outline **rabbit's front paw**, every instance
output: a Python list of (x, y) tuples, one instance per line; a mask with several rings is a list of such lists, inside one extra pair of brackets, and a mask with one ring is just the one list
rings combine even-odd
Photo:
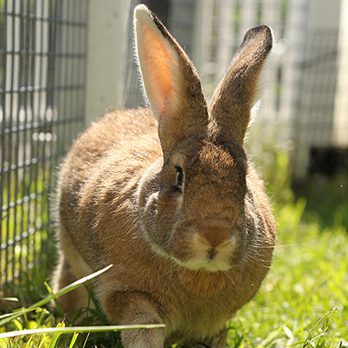
[[(123, 292), (114, 292), (109, 294), (102, 299), (102, 306), (110, 321), (119, 323), (123, 325), (160, 324), (164, 322), (160, 316), (159, 316), (156, 305), (145, 293), (134, 291), (125, 291)], [(121, 332), (121, 337), (124, 348), (163, 348), (165, 339), (165, 328), (153, 328), (151, 329), (146, 329), (126, 330)]]
[[(162, 333), (163, 329), (141, 329), (139, 330), (131, 330), (123, 331), (122, 336), (122, 342), (125, 348), (163, 348), (164, 344), (164, 334)], [(147, 322), (145, 317), (143, 322), (149, 323)]]

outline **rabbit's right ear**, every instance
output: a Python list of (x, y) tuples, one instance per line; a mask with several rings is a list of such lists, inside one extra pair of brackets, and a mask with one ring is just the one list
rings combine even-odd
[(137, 5), (134, 14), (136, 41), (136, 50), (145, 89), (153, 114), (159, 123), (159, 135), (162, 147), (164, 152), (168, 151), (179, 138), (183, 138), (206, 128), (208, 121), (208, 112), (200, 81), (194, 66), (184, 51), (156, 16), (144, 5)]
[(273, 37), (271, 29), (264, 25), (250, 29), (245, 35), (243, 42), (225, 75), (214, 92), (209, 109), (218, 136), (233, 140), (242, 145), (250, 118), (250, 112), (255, 100), (258, 82), (264, 64), (273, 44)]

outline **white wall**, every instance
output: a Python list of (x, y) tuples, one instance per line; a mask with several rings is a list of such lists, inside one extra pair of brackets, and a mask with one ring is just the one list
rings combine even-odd
[(87, 124), (109, 111), (122, 105), (123, 87), (126, 62), (125, 58), (127, 41), (127, 28), (129, 8), (130, 4), (128, 0), (89, 0), (88, 42), (87, 78), (86, 99), (86, 122)]

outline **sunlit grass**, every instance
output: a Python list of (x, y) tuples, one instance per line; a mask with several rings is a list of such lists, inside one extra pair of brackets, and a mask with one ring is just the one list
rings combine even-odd
[[(327, 228), (321, 229), (319, 224), (303, 222), (305, 204), (303, 200), (296, 203), (275, 208), (279, 227), (279, 238), (271, 270), (256, 297), (247, 305), (238, 312), (228, 325), (230, 329), (228, 339), (229, 347), (337, 347), (347, 347), (348, 327), (348, 265), (347, 260), (348, 240), (344, 227)], [(72, 336), (70, 328), (67, 337), (60, 337), (45, 333), (38, 337), (23, 337), (11, 338), (11, 344), (3, 347), (54, 347), (69, 346), (73, 339), (72, 347), (105, 347), (109, 347), (108, 342), (112, 341), (113, 346), (120, 346), (119, 338), (111, 332), (104, 334), (92, 333), (88, 335), (77, 330), (79, 336)], [(19, 318), (8, 320), (2, 331), (58, 327), (67, 325), (56, 320), (53, 314), (43, 306), (44, 302), (34, 309), (32, 314), (27, 313)], [(106, 324), (101, 314), (90, 309), (89, 315), (84, 322), (91, 332), (99, 330), (94, 319)]]
[[(64, 321), (60, 322), (54, 327), (47, 327), (47, 322), (51, 326), (55, 321), (51, 314), (42, 307), (65, 294), (81, 286), (85, 283), (97, 277), (101, 274), (108, 271), (113, 266), (110, 265), (90, 275), (80, 279), (67, 286), (55, 293), (50, 292), (48, 296), (27, 308), (23, 308), (0, 316), (0, 347), (30, 347), (58, 347), (63, 343), (60, 339), (62, 335), (73, 335), (64, 342), (69, 343), (69, 347), (75, 346), (79, 334), (88, 333), (86, 334), (95, 333), (115, 332), (124, 330), (145, 329), (164, 327), (162, 324), (154, 325), (144, 323), (144, 325), (108, 325), (98, 326), (92, 325), (88, 326), (66, 327)], [(28, 314), (35, 311), (34, 317), (36, 320), (29, 320)], [(6, 330), (7, 327), (13, 327), (17, 330)], [(83, 342), (87, 343), (86, 338)]]
[[(48, 194), (50, 190), (49, 187), (49, 170), (36, 166), (31, 172), (27, 170), (25, 174), (12, 172), (8, 173), (2, 177), (1, 185), (2, 189), (1, 194), (2, 200), (0, 237), (1, 243), (0, 264), (7, 269), (0, 272), (0, 284), (4, 284), (10, 282), (23, 275), (28, 276), (28, 270), (32, 269), (39, 264), (44, 265), (47, 263), (47, 254), (40, 253), (42, 245), (48, 245), (47, 241), (49, 234), (50, 223)], [(48, 270), (42, 267), (43, 272)]]

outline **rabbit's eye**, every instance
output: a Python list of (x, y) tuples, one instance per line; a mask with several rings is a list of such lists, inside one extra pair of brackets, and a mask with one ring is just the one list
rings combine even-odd
[(183, 169), (179, 166), (175, 166), (176, 170), (176, 182), (174, 188), (173, 186), (173, 191), (176, 192), (182, 192), (182, 189), (184, 180), (184, 176)]

